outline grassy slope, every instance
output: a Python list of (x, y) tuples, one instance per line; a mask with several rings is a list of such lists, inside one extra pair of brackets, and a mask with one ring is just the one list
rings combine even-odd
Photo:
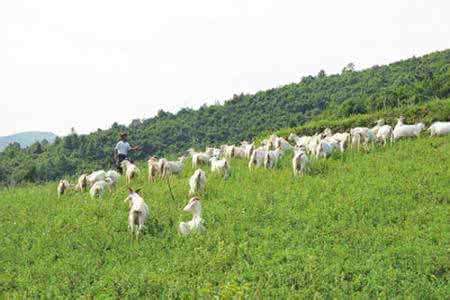
[(226, 184), (216, 177), (209, 176), (207, 193), (202, 200), (207, 229), (206, 235), (181, 238), (175, 233), (178, 221), (189, 219), (181, 211), (187, 200), (187, 178), (193, 173), (189, 166), (179, 179), (171, 179), (176, 201), (170, 200), (165, 183), (144, 184), (142, 179), (136, 186), (144, 185), (143, 195), (151, 209), (151, 217), (145, 236), (138, 242), (132, 240), (127, 232), (127, 208), (123, 201), (126, 195), (123, 182), (113, 195), (101, 200), (90, 200), (87, 194), (72, 194), (59, 201), (56, 197), (55, 185), (33, 186), (0, 191), (0, 294), (55, 297), (68, 295), (147, 296), (164, 294), (183, 297), (220, 295), (226, 297), (232, 295), (267, 296), (327, 296), (340, 297), (348, 295), (383, 296), (409, 295), (422, 298), (446, 298), (449, 289), (450, 213), (450, 137), (432, 139), (425, 137), (418, 140), (401, 141), (391, 148), (377, 149), (368, 154), (347, 153), (342, 157), (338, 154), (327, 161), (314, 161), (312, 174), (300, 179), (291, 177), (290, 158), (285, 156), (278, 171), (256, 170), (250, 174), (244, 161), (232, 161), (234, 174)]

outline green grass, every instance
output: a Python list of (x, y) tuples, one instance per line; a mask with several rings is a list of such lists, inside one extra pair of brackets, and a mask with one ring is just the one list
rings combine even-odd
[(202, 199), (207, 234), (184, 237), (178, 236), (176, 230), (179, 221), (191, 218), (181, 211), (187, 202), (188, 180), (193, 171), (189, 164), (180, 177), (171, 180), (176, 201), (170, 198), (166, 183), (147, 184), (143, 175), (133, 186), (143, 186), (143, 196), (152, 211), (145, 234), (138, 242), (127, 232), (126, 190), (123, 181), (114, 193), (98, 200), (91, 200), (88, 195), (73, 192), (59, 200), (56, 196), (56, 183), (0, 190), (0, 298), (23, 298), (27, 297), (62, 298), (96, 297), (105, 298), (208, 298), (217, 296), (221, 298), (346, 298), (350, 296), (360, 298), (412, 297), (417, 298), (448, 298), (450, 269), (450, 137), (434, 138), (423, 137), (417, 140), (407, 140), (396, 143), (393, 147), (378, 148), (367, 154), (351, 152), (342, 155), (336, 154), (329, 160), (313, 161), (312, 174), (301, 178), (291, 176), (290, 155), (284, 157), (278, 169), (248, 171), (246, 161), (232, 160), (233, 176), (226, 182), (208, 172), (207, 192)]

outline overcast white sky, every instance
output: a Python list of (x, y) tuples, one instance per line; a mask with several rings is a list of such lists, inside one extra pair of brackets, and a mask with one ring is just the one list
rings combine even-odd
[(67, 134), (72, 126), (81, 134), (101, 128), (107, 128), (115, 121), (127, 125), (132, 119), (151, 117), (160, 109), (176, 112), (182, 107), (197, 107), (206, 102), (211, 103), (231, 98), (233, 94), (253, 92), (299, 81), (302, 76), (316, 73), (323, 68), (328, 74), (339, 72), (348, 62), (354, 62), (359, 69), (450, 48), (450, 1), (377, 0), (307, 1), (232, 0), (128, 1), (99, 0), (55, 1), (44, 0), (36, 1), (5, 0), (0, 2), (0, 135), (32, 130), (52, 131), (61, 135)]

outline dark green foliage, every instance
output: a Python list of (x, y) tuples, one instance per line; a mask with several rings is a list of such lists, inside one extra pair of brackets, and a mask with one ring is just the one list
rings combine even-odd
[(120, 131), (127, 130), (132, 144), (139, 144), (143, 149), (132, 158), (145, 159), (149, 154), (164, 155), (180, 153), (191, 147), (201, 148), (207, 145), (218, 145), (224, 143), (236, 143), (243, 140), (250, 140), (264, 132), (271, 132), (284, 128), (299, 126), (311, 120), (326, 119), (332, 120), (338, 117), (348, 117), (354, 114), (371, 113), (381, 110), (385, 111), (397, 107), (403, 108), (423, 103), (436, 98), (442, 99), (450, 96), (450, 50), (434, 53), (418, 58), (413, 58), (384, 66), (377, 66), (361, 71), (354, 71), (354, 64), (348, 64), (340, 75), (327, 75), (322, 71), (316, 77), (308, 76), (295, 83), (251, 95), (236, 95), (222, 105), (205, 105), (196, 111), (185, 107), (175, 114), (160, 110), (155, 117), (143, 121), (135, 120), (128, 128), (115, 123), (110, 129), (80, 136), (74, 133), (67, 137), (56, 140), (54, 144), (40, 147), (33, 145), (29, 150), (11, 149), (0, 154), (0, 164), (4, 170), (0, 183), (11, 184), (27, 181), (45, 181), (71, 174), (85, 172), (99, 168), (108, 168), (112, 166), (112, 150)]

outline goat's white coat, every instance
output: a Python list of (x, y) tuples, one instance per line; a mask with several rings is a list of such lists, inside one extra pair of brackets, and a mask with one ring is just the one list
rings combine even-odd
[(418, 137), (425, 126), (423, 123), (419, 123), (412, 125), (405, 125), (404, 122), (404, 118), (400, 117), (393, 131), (393, 136), (395, 141), (401, 138), (410, 137)]
[(96, 181), (92, 186), (89, 191), (91, 198), (102, 197), (106, 189), (107, 188), (111, 189), (111, 188), (113, 184), (112, 180), (110, 178), (106, 178), (105, 180)]
[(127, 185), (130, 184), (131, 180), (135, 179), (140, 173), (140, 171), (138, 167), (134, 164), (127, 160), (123, 160), (125, 161), (122, 161), (121, 165), (124, 171)]
[(130, 189), (128, 197), (123, 201), (129, 204), (129, 208), (128, 227), (131, 232), (137, 235), (143, 230), (145, 223), (149, 216), (149, 209), (143, 198), (136, 192)]
[(106, 172), (103, 170), (93, 171), (89, 176), (88, 174), (87, 178), (86, 178), (89, 185), (93, 185), (96, 181), (105, 180), (106, 176)]
[(116, 186), (120, 179), (120, 175), (121, 176), (117, 171), (113, 170), (110, 170), (106, 172), (106, 178), (110, 178), (112, 182), (112, 186)]
[(78, 179), (77, 184), (75, 188), (75, 190), (79, 191), (81, 192), (86, 190), (88, 184), (87, 177), (89, 175), (85, 174), (82, 174)]
[(57, 189), (58, 198), (60, 198), (64, 193), (64, 192), (70, 188), (70, 184), (69, 181), (65, 180), (60, 180), (58, 184)]
[(218, 158), (214, 157), (210, 159), (211, 167), (211, 172), (214, 173), (218, 173), (225, 177), (223, 178), (226, 179), (230, 176), (230, 166), (227, 160), (225, 159), (219, 160)]
[(162, 177), (166, 178), (168, 176), (174, 174), (180, 174), (183, 168), (186, 158), (183, 156), (179, 158), (178, 161), (168, 161), (164, 159), (164, 161), (162, 163)]
[(435, 122), (429, 127), (430, 135), (431, 137), (435, 136), (439, 136), (443, 135), (450, 134), (450, 122)]
[(309, 166), (310, 162), (306, 154), (302, 150), (299, 150), (295, 151), (294, 156), (292, 160), (292, 165), (294, 176), (303, 175), (309, 170)]
[(279, 159), (283, 154), (283, 152), (281, 149), (277, 149), (272, 151), (267, 151), (264, 158), (264, 167), (270, 169), (275, 167), (276, 166)]
[(264, 161), (266, 154), (268, 151), (261, 147), (254, 150), (250, 158), (248, 166), (250, 170), (253, 166), (260, 167), (264, 165)]
[(178, 229), (178, 232), (183, 236), (189, 235), (189, 234), (197, 232), (204, 232), (205, 230), (203, 224), (202, 213), (202, 209), (199, 198), (193, 197), (195, 198), (191, 198), (189, 202), (183, 210), (184, 212), (188, 212), (192, 213), (192, 219), (187, 222), (180, 222)]
[(158, 174), (160, 174), (160, 170), (159, 163), (158, 159), (155, 157), (150, 157), (147, 162), (148, 166), (148, 180), (149, 182), (153, 182), (155, 181)]
[(189, 196), (193, 196), (195, 195), (204, 193), (206, 185), (206, 176), (205, 172), (201, 169), (197, 169), (191, 177), (189, 181), (190, 190), (189, 192)]

